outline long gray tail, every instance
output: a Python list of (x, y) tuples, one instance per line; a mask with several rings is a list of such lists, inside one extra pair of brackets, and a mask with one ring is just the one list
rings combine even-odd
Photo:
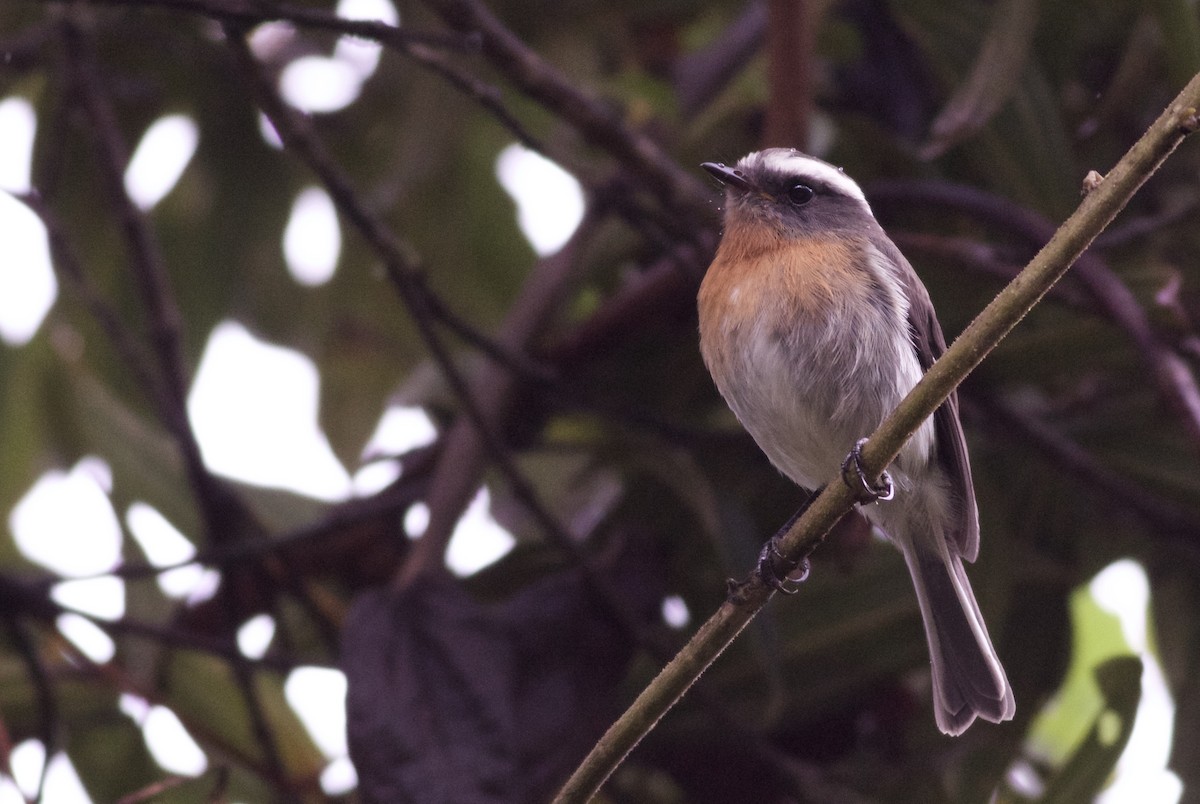
[(923, 546), (907, 545), (902, 547), (915, 587), (924, 623), (932, 664), (933, 693), (936, 722), (941, 731), (951, 735), (959, 735), (978, 717), (996, 723), (1011, 719), (1015, 711), (1015, 700), (1004, 670), (992, 644), (960, 559), (944, 541), (937, 553)]

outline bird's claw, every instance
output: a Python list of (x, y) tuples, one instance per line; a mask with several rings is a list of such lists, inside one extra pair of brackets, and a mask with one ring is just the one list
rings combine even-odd
[(844, 461), (841, 468), (843, 481), (855, 494), (860, 503), (868, 503), (892, 500), (895, 492), (893, 482), (889, 472), (883, 471), (880, 475), (880, 481), (877, 485), (871, 483), (862, 466), (861, 450), (867, 439), (863, 438), (858, 440)]
[[(808, 576), (810, 569), (808, 558), (803, 558), (798, 561), (790, 560), (778, 549), (777, 538), (772, 536), (765, 544), (760, 554), (756, 572), (764, 583), (782, 594), (793, 595), (799, 591), (799, 586)], [(799, 575), (795, 577), (791, 575), (799, 569)]]

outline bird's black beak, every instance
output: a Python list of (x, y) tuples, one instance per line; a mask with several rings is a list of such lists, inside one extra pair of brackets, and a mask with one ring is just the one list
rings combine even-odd
[(743, 172), (727, 166), (723, 163), (705, 162), (700, 166), (723, 184), (729, 185), (746, 192), (754, 188)]

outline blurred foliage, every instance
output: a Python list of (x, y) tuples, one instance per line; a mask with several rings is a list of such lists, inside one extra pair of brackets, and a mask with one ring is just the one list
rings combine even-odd
[[(346, 800), (507, 801), (545, 799), (683, 636), (660, 623), (659, 600), (678, 594), (698, 624), (803, 496), (772, 470), (714, 393), (695, 346), (694, 290), (716, 235), (719, 196), (673, 205), (619, 145), (628, 131), (662, 146), (664, 165), (700, 184), (699, 161), (733, 159), (760, 146), (765, 107), (775, 102), (760, 48), (766, 3), (492, 0), (490, 11), (579, 94), (568, 99), (538, 96), (490, 46), (392, 45), (348, 109), (305, 118), (363, 206), (406, 244), (425, 286), (480, 335), (501, 339), (513, 308), (538, 293), (541, 268), (493, 171), (498, 152), (518, 137), (487, 105), (495, 102), (584, 183), (596, 222), (537, 336), (505, 347), (533, 358), (550, 380), (521, 375), (489, 416), (512, 464), (590, 564), (583, 572), (494, 459), (485, 466), (494, 514), (518, 536), (517, 549), (464, 584), (420, 586), (389, 604), (378, 594), (411, 554), (402, 516), (429, 492), (441, 444), (402, 456), (402, 478), (372, 497), (331, 505), (229, 481), (218, 499), (197, 480), (179, 438), (58, 257), (60, 297), (30, 344), (0, 347), (0, 508), (6, 515), (42, 472), (96, 454), (112, 467), (115, 510), (143, 500), (160, 511), (225, 571), (217, 598), (191, 607), (164, 598), (150, 574), (129, 572), (126, 617), (103, 626), (118, 645), (113, 661), (95, 667), (58, 635), (46, 576), (0, 537), (0, 768), (12, 744), (33, 736), (69, 753), (94, 801), (113, 801), (166, 779), (116, 700), (127, 691), (172, 708), (209, 756), (210, 772), (153, 800), (320, 800), (321, 755), (281, 696), (289, 667), (338, 663), (338, 629), (346, 619), (352, 744), (362, 785)], [(613, 777), (605, 801), (954, 801), (1029, 800), (1008, 775), (1015, 763), (1035, 768), (1048, 801), (1084, 801), (1105, 785), (1134, 722), (1142, 664), (1112, 647), (1120, 634), (1079, 588), (1112, 561), (1132, 557), (1151, 577), (1152, 646), (1177, 703), (1172, 767), (1193, 797), (1199, 789), (1200, 495), (1196, 409), (1181, 409), (1200, 357), (1200, 148), (1186, 142), (1092, 251), (1130, 295), (1141, 334), (1073, 276), (1017, 329), (962, 388), (984, 538), (971, 578), (1017, 694), (1017, 719), (950, 739), (937, 734), (929, 706), (928, 658), (907, 574), (898, 553), (860, 532), (829, 540), (797, 598), (775, 601)], [(211, 328), (227, 318), (313, 359), (322, 377), (320, 423), (350, 471), (389, 403), (423, 404), (447, 434), (464, 412), (373, 246), (342, 206), (343, 251), (332, 281), (303, 288), (288, 276), (279, 241), (295, 195), (319, 181), (300, 151), (264, 142), (254, 93), (223, 39), (218, 2), (0, 3), (0, 97), (26, 97), (39, 116), (32, 183), (95, 293), (155, 361), (154, 318), (130, 269), (136, 250), (111, 192), (69, 43), (82, 39), (126, 150), (158, 116), (183, 112), (198, 123), (201, 146), (174, 190), (144, 218), (179, 310), (183, 366), (193, 374)], [(1084, 174), (1111, 166), (1200, 65), (1200, 21), (1188, 0), (1044, 2), (851, 0), (805, 4), (820, 16), (814, 64), (816, 107), (809, 146), (859, 180), (925, 280), (949, 338), (962, 328), (1039, 244), (1004, 211), (1018, 208), (1052, 227), (1075, 207)], [(337, 34), (299, 23), (261, 66), (270, 77), (299, 55), (331, 53)], [(276, 616), (280, 631), (264, 660), (237, 658), (236, 627), (261, 611)], [(400, 3), (404, 30), (448, 34), (458, 0)], [(955, 97), (984, 89), (1004, 96), (957, 102), (970, 118), (931, 160), (932, 124)], [(476, 726), (486, 749), (441, 761), (423, 728), (450, 734)], [(448, 338), (455, 364), (475, 386), (495, 364), (465, 339)], [(985, 43), (1028, 28), (998, 15), (1036, 12), (1032, 36), (984, 59)], [(611, 113), (606, 125), (586, 131), (571, 101), (584, 99)], [(1176, 360), (1173, 376), (1150, 365), (1146, 337)], [(465, 94), (431, 65), (430, 52), (480, 91)], [(960, 188), (987, 191), (991, 208), (955, 203)], [(946, 189), (951, 201), (932, 203), (913, 180)], [(641, 625), (613, 622), (613, 599)], [(329, 13), (333, 3), (314, 0), (290, 8)], [(126, 561), (144, 560), (127, 536)]]

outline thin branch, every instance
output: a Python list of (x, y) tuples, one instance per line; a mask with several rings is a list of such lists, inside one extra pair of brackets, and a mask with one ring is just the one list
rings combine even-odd
[(464, 341), (477, 349), (496, 364), (505, 368), (513, 375), (537, 383), (552, 383), (558, 380), (558, 372), (550, 365), (531, 357), (525, 352), (511, 347), (485, 335), (448, 307), (440, 297), (428, 291), (426, 296), (430, 310), (446, 328), (457, 335)]
[(770, 99), (766, 106), (766, 119), (763, 137), (763, 147), (797, 147), (807, 150), (810, 116), (813, 99), (813, 63), (815, 54), (818, 5), (811, 0), (768, 0), (769, 21), (766, 30)]
[[(888, 235), (905, 255), (923, 255), (942, 260), (952, 261), (977, 274), (1006, 282), (1010, 281), (1021, 272), (1021, 265), (1003, 257), (993, 244), (972, 238), (890, 229)], [(1096, 315), (1101, 313), (1095, 302), (1069, 283), (1055, 284), (1048, 296), (1074, 309)]]
[(480, 105), (525, 146), (563, 163), (563, 156), (551, 157), (545, 143), (535, 136), (504, 103), (500, 90), (463, 70), (446, 57), (444, 51), (473, 52), (480, 50), (479, 34), (418, 31), (378, 21), (345, 18), (321, 9), (283, 4), (270, 4), (254, 0), (93, 0), (102, 4), (151, 8), (155, 7), (198, 14), (223, 23), (246, 26), (267, 22), (287, 22), (303, 28), (333, 32), (379, 43), (409, 58), (442, 78), (454, 88)]
[[(231, 742), (225, 736), (211, 729), (206, 723), (183, 712), (177, 711), (177, 715), (187, 730), (209, 754), (227, 757), (250, 771), (263, 777), (279, 791), (284, 791), (277, 800), (290, 801), (288, 793), (293, 791), (314, 790), (317, 786), (317, 780), (310, 777), (304, 778), (297, 783), (285, 775), (275, 774), (242, 745)], [(70, 664), (84, 673), (107, 684), (111, 689), (132, 694), (144, 699), (149, 703), (170, 706), (170, 701), (165, 699), (156, 689), (151, 689), (139, 681), (117, 661), (110, 661), (103, 664), (96, 663), (68, 641), (59, 646)], [(223, 771), (219, 769), (216, 789), (223, 789)]]
[[(1160, 395), (1179, 420), (1195, 449), (1200, 452), (1200, 386), (1186, 361), (1156, 334), (1146, 312), (1130, 290), (1093, 249), (1079, 256), (1073, 276), (1102, 314), (1128, 335), (1151, 372)], [(870, 186), (869, 198), (884, 205), (902, 202), (908, 206), (916, 203), (943, 206), (955, 212), (968, 214), (998, 226), (1020, 237), (1033, 248), (1046, 243), (1055, 231), (1053, 224), (1035, 212), (981, 190), (938, 182), (912, 181), (875, 182)]]
[(161, 419), (166, 419), (172, 404), (156, 373), (152, 359), (133, 331), (103, 296), (88, 275), (66, 232), (62, 221), (35, 191), (14, 196), (39, 217), (46, 230), (53, 266), (60, 281), (66, 286), (72, 288), (90, 314), (104, 332), (139, 388), (149, 395)]
[(960, 397), (963, 410), (977, 426), (995, 431), (1007, 437), (1016, 436), (1033, 447), (1068, 473), (1077, 478), (1079, 487), (1101, 494), (1107, 502), (1115, 503), (1132, 512), (1149, 524), (1155, 537), (1172, 541), (1194, 556), (1200, 556), (1200, 516), (1144, 488), (1106, 467), (1076, 442), (1034, 417), (1020, 412), (1012, 406), (985, 396), (968, 395)]
[(603, 302), (589, 317), (562, 335), (545, 350), (548, 360), (561, 371), (611, 352), (613, 343), (624, 340), (644, 322), (677, 312), (694, 313), (694, 295), (707, 260), (711, 258), (715, 245), (715, 239), (710, 232), (699, 235), (700, 245), (682, 244), (654, 262), (644, 270), (626, 282)]
[(92, 138), (107, 204), (115, 213), (129, 252), (129, 265), (137, 291), (147, 316), (151, 343), (161, 376), (173, 407), (166, 425), (181, 442), (194, 441), (188, 430), (184, 408), (187, 381), (182, 358), (181, 314), (169, 285), (167, 272), (151, 229), (125, 189), (124, 174), (129, 162), (129, 151), (123, 139), (116, 116), (102, 81), (90, 38), (71, 20), (62, 25), (64, 46), (75, 95), (83, 108)]
[(227, 27), (230, 50), (252, 89), (260, 107), (270, 120), (289, 149), (303, 160), (322, 181), (339, 211), (352, 222), (383, 261), (387, 274), (410, 313), (423, 340), (482, 443), (513, 489), (515, 495), (551, 533), (561, 531), (528, 482), (513, 463), (466, 380), (451, 358), (434, 327), (435, 323), (428, 292), (415, 265), (414, 254), (367, 207), (307, 123), (285, 104), (265, 77), (239, 31)]
[[(141, 562), (127, 562), (111, 570), (77, 577), (77, 580), (110, 576), (131, 579), (153, 577), (185, 567), (200, 566), (225, 567), (238, 564), (248, 558), (290, 553), (289, 559), (297, 564), (306, 562), (331, 569), (328, 557), (323, 555), (303, 556), (302, 550), (363, 523), (382, 518), (393, 517), (425, 497), (432, 457), (440, 447), (437, 441), (429, 446), (413, 450), (400, 458), (404, 466), (403, 476), (387, 489), (369, 498), (351, 500), (332, 509), (317, 521), (297, 528), (282, 535), (251, 538), (232, 543), (205, 546), (189, 559), (170, 564), (157, 565)], [(36, 582), (46, 589), (60, 580), (57, 576), (48, 576)]]
[(319, 8), (256, 0), (88, 0), (93, 4), (162, 8), (195, 13), (219, 22), (246, 25), (254, 25), (265, 22), (288, 22), (297, 26), (352, 36), (404, 51), (417, 45), (470, 53), (478, 49), (478, 38), (473, 36), (414, 30), (377, 21), (345, 18)]
[(697, 215), (707, 215), (711, 194), (697, 177), (679, 167), (674, 158), (651, 138), (627, 125), (616, 108), (579, 88), (563, 73), (530, 48), (477, 0), (425, 0), (449, 25), (460, 32), (481, 34), (484, 56), (524, 93), (579, 130), (587, 142), (606, 151), (650, 189), (667, 209), (677, 213), (678, 228), (686, 240), (695, 234), (693, 223)]
[[(443, 449), (437, 460), (427, 502), (430, 514), (428, 526), (396, 580), (396, 588), (405, 588), (419, 575), (441, 566), (444, 554), (455, 525), (478, 486), (485, 468), (489, 450), (470, 420), (458, 420), (443, 437)], [(539, 335), (558, 308), (581, 261), (581, 253), (597, 231), (596, 211), (592, 209), (568, 242), (556, 253), (537, 261), (500, 327), (497, 340), (510, 350), (525, 349)], [(487, 419), (487, 430), (497, 432), (507, 418), (519, 387), (514, 375), (500, 367), (484, 367), (470, 384), (470, 393)], [(492, 453), (506, 463), (511, 463), (502, 444), (498, 442)], [(539, 509), (543, 508), (529, 486), (529, 500)], [(526, 486), (522, 477), (518, 484), (523, 490)], [(547, 512), (544, 518), (547, 522), (554, 520)], [(520, 475), (513, 464), (513, 476)]]
[[(50, 673), (23, 622), (16, 616), (16, 612), (10, 611), (5, 619), (11, 639), (25, 662), (30, 682), (34, 688), (37, 708), (38, 735), (42, 742), (47, 758), (59, 748), (59, 715), (58, 700), (50, 681)], [(49, 763), (45, 761), (41, 769), (33, 800), (41, 801), (44, 795), (46, 778)]]
[(1158, 212), (1130, 218), (1122, 223), (1113, 227), (1096, 240), (1094, 248), (1105, 250), (1123, 247), (1136, 240), (1148, 236), (1187, 219), (1200, 205), (1200, 194), (1194, 193), (1194, 186), (1185, 194), (1178, 194), (1167, 197), (1162, 208)]
[(509, 108), (504, 104), (501, 91), (496, 87), (485, 82), (461, 69), (442, 54), (431, 48), (420, 46), (413, 46), (406, 51), (407, 55), (441, 77), (457, 90), (477, 103), (515, 136), (520, 143), (530, 149), (548, 156), (546, 144), (530, 132)]
[(114, 111), (103, 84), (92, 42), (83, 29), (68, 17), (61, 26), (66, 61), (74, 96), (84, 110), (100, 173), (101, 186), (108, 208), (115, 211), (129, 254), (129, 266), (136, 290), (147, 317), (151, 348), (156, 365), (158, 380), (145, 390), (159, 404), (159, 416), (178, 447), (203, 520), (207, 542), (214, 543), (229, 539), (253, 521), (229, 488), (207, 470), (186, 411), (187, 372), (184, 366), (182, 342), (182, 316), (170, 286), (168, 275), (151, 228), (124, 188), (124, 174), (129, 158)]
[(988, 31), (978, 51), (969, 74), (956, 89), (931, 126), (929, 141), (920, 150), (921, 159), (931, 160), (946, 152), (949, 148), (980, 130), (1002, 109), (1017, 88), (1037, 28), (1039, 0), (1005, 0), (994, 4)]
[(737, 18), (709, 44), (697, 51), (681, 55), (671, 73), (682, 113), (686, 117), (692, 117), (705, 108), (734, 77), (758, 54), (768, 20), (768, 14), (765, 0), (753, 0), (747, 3)]
[(141, 804), (152, 801), (164, 795), (193, 781), (192, 777), (170, 774), (165, 777), (130, 793), (126, 794), (117, 800), (116, 804)]
[[(877, 477), (899, 452), (905, 442), (1069, 268), (1186, 135), (1200, 129), (1200, 77), (1199, 73), (1060, 228), (1017, 278), (1005, 288), (963, 332), (862, 446), (863, 466), (869, 477)], [(617, 766), (773, 596), (773, 590), (754, 573), (726, 601), (608, 731), (559, 792), (556, 802), (582, 802), (591, 798)], [(830, 529), (856, 504), (852, 490), (835, 476), (780, 541), (780, 549), (786, 560), (799, 560), (812, 552)]]

